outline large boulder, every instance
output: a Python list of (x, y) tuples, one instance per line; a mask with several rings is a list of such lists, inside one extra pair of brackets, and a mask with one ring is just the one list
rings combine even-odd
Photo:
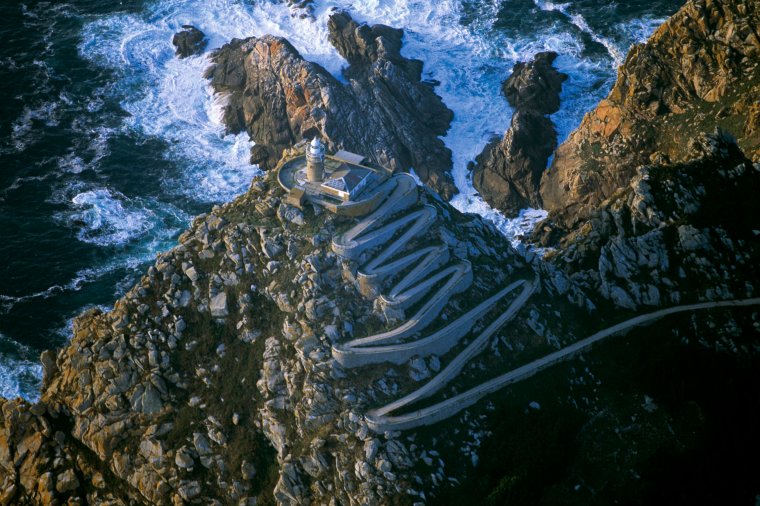
[(439, 137), (447, 132), (453, 114), (434, 92), (431, 85), (421, 80), (422, 62), (405, 58), (400, 53), (403, 31), (382, 25), (358, 25), (348, 14), (339, 12), (332, 15), (328, 24), (330, 41), (350, 64), (344, 71), (348, 84), (342, 83), (319, 65), (305, 60), (286, 39), (270, 36), (231, 41), (213, 54), (214, 63), (206, 72), (216, 92), (228, 96), (223, 120), (231, 133), (247, 132), (256, 145), (252, 160), (265, 169), (274, 168), (283, 151), (306, 137), (320, 135), (331, 150), (344, 149), (365, 155), (375, 162), (396, 170), (413, 170), (444, 197), (450, 197), (456, 191), (450, 174), (451, 153)]
[(552, 64), (557, 55), (553, 52), (538, 53), (530, 63), (519, 62), (514, 66), (512, 74), (503, 83), (502, 92), (515, 110), (509, 127), (502, 140), (490, 142), (477, 158), (473, 173), (473, 184), (489, 204), (508, 214), (514, 214), (526, 207), (540, 207), (539, 184), (549, 158), (556, 147), (556, 132), (550, 119), (546, 115), (558, 111), (561, 86), (567, 76), (557, 71)]
[(552, 65), (558, 55), (552, 51), (536, 53), (532, 62), (518, 62), (514, 65), (511, 75), (502, 83), (502, 92), (512, 107), (524, 111), (528, 110), (545, 115), (551, 114), (559, 110), (560, 103), (559, 96), (563, 82), (567, 79), (567, 75), (556, 70)]
[(191, 25), (182, 25), (183, 30), (177, 33), (173, 36), (172, 43), (176, 49), (176, 55), (180, 58), (184, 58), (200, 54), (206, 48), (208, 41), (203, 32)]

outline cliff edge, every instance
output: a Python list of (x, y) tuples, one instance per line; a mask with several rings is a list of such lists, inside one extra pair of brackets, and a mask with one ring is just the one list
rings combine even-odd
[(286, 39), (271, 36), (234, 40), (217, 50), (212, 56), (213, 64), (206, 73), (214, 90), (225, 98), (224, 122), (230, 132), (247, 132), (255, 143), (250, 162), (259, 164), (265, 170), (275, 167), (284, 150), (306, 138), (319, 135), (332, 151), (344, 149), (366, 155), (375, 162), (394, 170), (407, 171), (412, 168), (424, 182), (448, 199), (456, 192), (450, 172), (452, 162), (451, 153), (440, 138), (448, 130), (453, 114), (435, 93), (432, 84), (421, 80), (423, 62), (401, 56), (403, 31), (383, 25), (357, 24), (347, 13), (339, 12), (331, 16), (328, 25), (330, 41), (349, 64), (343, 71), (346, 82), (341, 82), (319, 65), (305, 60)]
[(647, 43), (633, 46), (620, 70), (618, 79), (608, 97), (584, 117), (580, 126), (557, 150), (549, 171), (542, 177), (540, 194), (545, 208), (550, 211), (550, 220), (567, 229), (582, 221), (603, 201), (628, 184), (639, 166), (661, 162), (677, 163), (687, 159), (689, 142), (700, 132), (710, 132), (719, 127), (733, 135), (750, 159), (760, 159), (760, 60), (760, 7), (756, 2), (700, 0), (690, 0), (651, 36)]

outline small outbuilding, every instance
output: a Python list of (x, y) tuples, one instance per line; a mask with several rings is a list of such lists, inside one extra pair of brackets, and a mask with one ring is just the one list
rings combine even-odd
[(306, 198), (306, 193), (304, 188), (300, 186), (294, 186), (288, 193), (286, 198), (286, 202), (291, 205), (299, 209), (303, 210), (304, 203)]
[(324, 192), (339, 198), (344, 201), (354, 200), (368, 185), (372, 179), (373, 172), (365, 168), (356, 166), (350, 167), (344, 163), (336, 171), (331, 174), (329, 179), (322, 183), (321, 187)]

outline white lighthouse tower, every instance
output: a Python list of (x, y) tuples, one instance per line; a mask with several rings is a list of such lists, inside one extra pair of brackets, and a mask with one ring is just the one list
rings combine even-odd
[(306, 170), (307, 180), (310, 182), (318, 182), (323, 181), (325, 153), (325, 148), (321, 141), (315, 136), (311, 142), (306, 152), (306, 157), (307, 165)]

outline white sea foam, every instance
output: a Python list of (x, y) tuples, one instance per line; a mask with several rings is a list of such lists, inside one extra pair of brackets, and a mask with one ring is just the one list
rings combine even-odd
[(36, 402), (39, 398), (39, 393), (42, 377), (42, 368), (37, 358), (31, 349), (0, 333), (0, 397), (9, 398), (22, 397), (32, 402)]
[(11, 131), (11, 140), (13, 145), (17, 151), (23, 151), (41, 139), (43, 134), (39, 131), (41, 126), (48, 127), (56, 127), (59, 122), (59, 104), (56, 100), (49, 102), (45, 102), (35, 107), (25, 106), (21, 114), (17, 119), (13, 121)]
[(588, 24), (585, 18), (580, 14), (571, 14), (569, 17), (574, 25), (587, 34), (596, 42), (604, 46), (612, 58), (612, 64), (615, 69), (623, 62), (624, 55), (622, 51), (609, 39), (596, 33)]
[(615, 24), (615, 29), (617, 33), (621, 34), (621, 38), (622, 42), (626, 47), (636, 43), (641, 43), (646, 42), (659, 26), (666, 22), (668, 18), (660, 17), (645, 16)]
[[(250, 4), (231, 0), (188, 1), (166, 0), (148, 5), (146, 15), (117, 15), (97, 20), (86, 27), (80, 51), (85, 56), (115, 69), (119, 77), (116, 87), (123, 96), (122, 106), (129, 112), (128, 127), (169, 141), (169, 156), (186, 166), (185, 177), (170, 184), (202, 201), (224, 200), (245, 188), (255, 170), (247, 163), (250, 144), (244, 135), (226, 137), (219, 121), (220, 102), (210, 91), (201, 75), (209, 63), (206, 55), (179, 60), (174, 57), (170, 39), (182, 24), (193, 24), (206, 33), (211, 50), (236, 37), (258, 36), (268, 33), (287, 37), (306, 59), (318, 62), (338, 77), (344, 62), (327, 40), (327, 19), (334, 8), (347, 10), (360, 21), (403, 27), (406, 33), (403, 54), (425, 61), (424, 77), (441, 82), (437, 91), (456, 115), (445, 141), (453, 153), (455, 182), (461, 193), (451, 202), (463, 211), (479, 212), (498, 223), (509, 234), (504, 217), (490, 209), (472, 188), (467, 167), (492, 136), (503, 134), (512, 112), (499, 93), (500, 84), (516, 61), (530, 59), (537, 51), (554, 50), (560, 54), (556, 65), (570, 76), (562, 91), (562, 109), (553, 116), (561, 141), (577, 126), (583, 114), (607, 92), (614, 76), (612, 69), (626, 49), (594, 32), (583, 17), (572, 11), (572, 2), (558, 3), (536, 0), (538, 8), (562, 12), (579, 28), (607, 47), (612, 57), (594, 62), (582, 54), (584, 47), (570, 27), (558, 25), (547, 33), (521, 34), (510, 39), (492, 27), (501, 2), (493, 1), (476, 4), (468, 26), (462, 25), (463, 5), (457, 0), (420, 0), (409, 2), (398, 0), (375, 0), (359, 3), (342, 0), (327, 0), (315, 4), (314, 19), (295, 15), (284, 2)], [(634, 28), (646, 32), (649, 25)]]
[(71, 200), (77, 210), (68, 217), (74, 222), (80, 225), (80, 230), (78, 237), (81, 241), (105, 245), (121, 244), (127, 242), (147, 233), (155, 223), (155, 214), (150, 210), (141, 206), (127, 206), (125, 197), (120, 195), (114, 195), (107, 189), (88, 190), (78, 194)]
[(226, 135), (220, 120), (220, 104), (201, 75), (210, 63), (206, 55), (181, 59), (175, 58), (171, 38), (185, 24), (192, 24), (203, 30), (209, 40), (209, 51), (233, 39), (269, 33), (286, 36), (306, 58), (321, 64), (337, 76), (344, 62), (328, 42), (326, 26), (292, 15), (290, 8), (283, 4), (262, 2), (256, 5), (222, 0), (200, 1), (181, 1), (171, 0), (149, 4), (144, 15), (116, 15), (99, 19), (86, 26), (80, 51), (83, 56), (115, 70), (118, 77), (116, 87), (122, 106), (130, 115), (126, 122), (127, 127), (143, 134), (165, 140), (170, 147), (165, 155), (184, 167), (183, 176), (166, 181), (166, 191), (178, 191), (202, 202), (217, 202), (227, 200), (246, 189), (252, 177), (260, 172), (249, 163), (250, 143), (246, 134)]

